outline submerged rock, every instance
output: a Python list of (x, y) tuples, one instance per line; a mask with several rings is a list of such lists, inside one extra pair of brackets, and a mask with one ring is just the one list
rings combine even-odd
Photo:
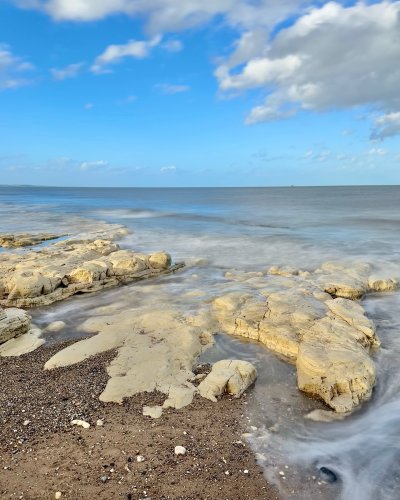
[(250, 362), (238, 360), (221, 360), (213, 365), (212, 370), (203, 381), (199, 384), (198, 389), (201, 396), (215, 402), (226, 392), (236, 397), (240, 397), (247, 388), (255, 382), (257, 375), (256, 368)]

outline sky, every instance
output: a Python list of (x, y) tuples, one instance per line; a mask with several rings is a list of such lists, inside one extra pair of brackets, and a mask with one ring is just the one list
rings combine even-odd
[(0, 0), (0, 184), (23, 184), (61, 186), (135, 186), (139, 187), (202, 186), (251, 186), (400, 184), (400, 1), (218, 0)]

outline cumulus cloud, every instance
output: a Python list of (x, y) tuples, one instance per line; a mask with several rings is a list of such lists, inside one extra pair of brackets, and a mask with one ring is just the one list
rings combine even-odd
[(143, 59), (149, 56), (152, 49), (159, 44), (161, 40), (161, 36), (157, 36), (148, 41), (140, 41), (132, 40), (125, 44), (108, 46), (102, 54), (97, 57), (91, 68), (91, 71), (98, 74), (110, 72), (109, 65), (118, 63), (125, 58), (130, 57), (130, 58)]
[(13, 54), (9, 46), (0, 44), (0, 90), (11, 89), (31, 84), (33, 82), (26, 75), (34, 69), (34, 67), (31, 63), (20, 57)]
[(378, 139), (382, 140), (385, 138), (393, 136), (400, 134), (400, 110), (395, 112), (390, 112), (386, 114), (382, 115), (375, 119), (374, 125), (374, 129), (371, 135), (371, 139), (375, 140)]
[(131, 41), (123, 45), (110, 45), (94, 62), (91, 69), (94, 73), (110, 72), (110, 66), (128, 57), (146, 58), (157, 44), (165, 50), (178, 51), (182, 49), (182, 43), (173, 39), (162, 43), (160, 37), (205, 23), (217, 17), (238, 34), (230, 55), (220, 59), (215, 73), (221, 92), (232, 96), (252, 89), (261, 89), (265, 97), (248, 114), (246, 123), (251, 124), (294, 116), (299, 110), (322, 111), (363, 107), (382, 114), (375, 121), (371, 139), (383, 139), (400, 133), (400, 98), (398, 90), (400, 86), (400, 0), (335, 1), (317, 0), (189, 0), (10, 0), (19, 6), (43, 11), (55, 19), (86, 22), (117, 14), (124, 14), (144, 19), (147, 32), (154, 36), (147, 41)]
[[(297, 20), (293, 25), (279, 31), (270, 41), (266, 37), (262, 47), (260, 35), (243, 35), (233, 55), (220, 65), (215, 72), (221, 90), (227, 92), (243, 91), (254, 88), (263, 88), (267, 95), (263, 103), (251, 110), (246, 122), (253, 123), (291, 116), (300, 109), (321, 111), (359, 106), (377, 106), (387, 110), (400, 109), (399, 87), (400, 83), (400, 2), (383, 2), (369, 5), (362, 3), (347, 7), (331, 1), (319, 8), (314, 8)], [(400, 122), (400, 117), (395, 113), (388, 113), (376, 121), (381, 136), (394, 135)], [(247, 54), (257, 54), (244, 62)]]
[(154, 87), (158, 90), (163, 94), (168, 95), (186, 92), (190, 90), (190, 86), (186, 85), (161, 84), (158, 84)]
[(54, 80), (59, 80), (59, 81), (67, 79), (76, 77), (84, 66), (84, 63), (80, 62), (80, 63), (71, 64), (61, 69), (53, 68), (50, 70)]
[(16, 4), (22, 7), (44, 11), (53, 18), (57, 20), (90, 21), (101, 19), (114, 14), (125, 14), (133, 16), (145, 16), (147, 20), (147, 29), (152, 33), (169, 32), (190, 28), (206, 22), (216, 16), (224, 16), (229, 25), (248, 27), (266, 26), (270, 27), (282, 20), (289, 14), (298, 11), (301, 6), (313, 3), (307, 0), (244, 0), (192, 0), (188, 1), (178, 0), (41, 0), (12, 0)]

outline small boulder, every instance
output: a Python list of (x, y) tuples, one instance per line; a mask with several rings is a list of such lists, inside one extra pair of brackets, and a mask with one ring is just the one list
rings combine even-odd
[(11, 308), (6, 310), (0, 310), (0, 344), (4, 343), (14, 338), (27, 333), (30, 327), (31, 317), (23, 310), (15, 308)]
[(151, 255), (150, 255), (149, 259), (149, 263), (152, 268), (157, 269), (164, 269), (164, 270), (169, 268), (171, 264), (171, 257), (168, 253), (164, 252), (158, 252)]
[(252, 363), (246, 361), (236, 360), (223, 360), (214, 364), (212, 370), (208, 376), (199, 384), (198, 389), (201, 396), (212, 401), (216, 402), (218, 397), (222, 396), (225, 391), (237, 398), (241, 396), (246, 389), (253, 384), (257, 377), (257, 373), (256, 369)]

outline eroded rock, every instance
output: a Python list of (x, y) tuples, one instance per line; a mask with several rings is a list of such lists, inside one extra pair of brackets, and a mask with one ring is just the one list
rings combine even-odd
[[(98, 334), (77, 342), (54, 355), (45, 365), (45, 369), (52, 369), (77, 363), (93, 355), (113, 349), (117, 350), (116, 356), (107, 369), (110, 378), (103, 392), (100, 396), (100, 401), (122, 403), (123, 399), (142, 392), (160, 391), (166, 395), (165, 407), (181, 408), (191, 403), (196, 389), (190, 382), (193, 378), (192, 365), (203, 349), (202, 337), (203, 329), (193, 325), (184, 317), (175, 311), (153, 310), (139, 313), (134, 310), (124, 310), (105, 316), (100, 316), (89, 319), (81, 327), (83, 331)], [(146, 408), (146, 414), (150, 414), (150, 410)]]
[(47, 233), (32, 234), (28, 233), (21, 234), (0, 234), (0, 247), (7, 248), (17, 248), (30, 246), (34, 246), (42, 243), (46, 241), (53, 240), (57, 239), (64, 235), (51, 234)]
[(199, 384), (198, 389), (201, 396), (214, 402), (226, 392), (235, 397), (240, 397), (247, 388), (255, 382), (257, 375), (256, 368), (250, 362), (239, 360), (221, 360), (213, 365), (212, 370), (203, 381)]
[[(296, 365), (298, 386), (302, 391), (320, 398), (337, 412), (348, 412), (370, 397), (376, 378), (376, 368), (370, 356), (370, 350), (379, 346), (374, 324), (366, 316), (362, 305), (342, 296), (358, 298), (371, 289), (370, 266), (361, 264), (352, 268), (335, 264), (326, 264), (314, 273), (295, 272), (291, 269), (280, 272), (274, 268), (271, 273), (255, 280), (254, 275), (242, 281), (249, 293), (232, 291), (214, 300), (213, 307), (215, 317), (220, 327), (226, 332), (262, 342), (270, 349)], [(388, 284), (396, 281), (388, 279)], [(385, 287), (379, 282), (379, 288)]]
[(10, 340), (27, 333), (30, 328), (31, 321), (31, 317), (24, 311), (20, 309), (15, 308), (11, 308), (4, 310), (0, 308), (0, 345)]
[(171, 256), (164, 251), (146, 255), (129, 250), (121, 250), (112, 239), (126, 233), (120, 226), (107, 226), (103, 225), (103, 230), (90, 234), (73, 237), (37, 251), (32, 251), (23, 255), (16, 253), (0, 253), (0, 305), (22, 307), (29, 307), (49, 304), (83, 292), (88, 293), (171, 272), (180, 268), (184, 264), (171, 265)]

